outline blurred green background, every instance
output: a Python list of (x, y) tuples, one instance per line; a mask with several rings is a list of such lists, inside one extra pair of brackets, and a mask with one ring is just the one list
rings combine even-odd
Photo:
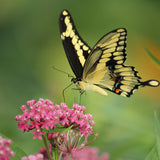
[[(62, 95), (62, 91), (70, 82), (70, 78), (63, 74), (52, 69), (53, 65), (73, 75), (65, 54), (60, 37), (58, 22), (59, 15), (62, 9), (68, 9), (71, 13), (72, 17), (81, 36), (91, 47), (105, 34), (110, 31), (120, 27), (124, 27), (128, 30), (127, 45), (127, 58), (126, 65), (131, 65), (135, 66), (143, 80), (152, 79), (156, 79), (160, 80), (160, 67), (151, 60), (144, 50), (146, 48), (160, 60), (160, 23), (159, 19), (160, 15), (160, 0), (151, 0), (133, 0), (129, 1), (125, 0), (107, 0), (95, 1), (83, 0), (79, 1), (71, 0), (5, 0), (1, 0), (0, 3), (0, 105), (0, 132), (12, 139), (15, 142), (28, 154), (32, 154), (39, 151), (39, 149), (42, 144), (39, 140), (32, 140), (32, 135), (29, 133), (24, 133), (17, 129), (17, 122), (13, 119), (17, 114), (21, 114), (19, 107), (28, 100), (32, 99), (47, 98), (52, 100), (58, 104), (63, 101)], [(153, 112), (160, 109), (160, 87), (156, 88), (152, 88), (146, 87), (137, 91), (131, 98), (125, 98), (108, 92), (107, 97), (88, 91), (87, 94), (87, 113), (93, 114), (96, 124), (94, 128), (100, 135), (92, 145), (98, 147), (101, 152), (108, 152), (113, 160), (117, 158), (129, 158), (135, 160), (142, 160), (150, 150), (154, 143), (155, 139), (154, 135)], [(66, 92), (67, 104), (71, 107), (73, 102), (73, 98), (70, 88)]]

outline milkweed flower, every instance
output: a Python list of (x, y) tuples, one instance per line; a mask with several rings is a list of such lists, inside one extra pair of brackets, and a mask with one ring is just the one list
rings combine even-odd
[[(100, 156), (98, 156), (99, 152), (98, 148), (88, 147), (80, 151), (73, 151), (72, 154), (72, 159), (75, 160), (109, 160), (109, 155), (108, 153), (104, 153)], [(70, 160), (70, 158), (66, 156), (66, 157), (63, 158), (63, 160)]]
[(14, 153), (9, 146), (12, 144), (12, 140), (8, 139), (4, 139), (4, 138), (0, 136), (0, 160), (9, 160), (11, 156), (12, 158), (14, 155)]
[(43, 154), (39, 153), (35, 153), (37, 154), (26, 156), (21, 158), (21, 160), (44, 160), (44, 158)]
[(38, 101), (34, 100), (27, 101), (26, 105), (21, 105), (21, 109), (23, 113), (22, 115), (17, 115), (14, 119), (18, 121), (18, 128), (24, 131), (28, 131), (32, 130), (32, 132), (34, 135), (33, 139), (37, 138), (42, 139), (42, 135), (44, 135), (45, 134), (44, 129), (49, 130), (49, 129), (62, 128), (67, 128), (71, 126), (73, 127), (70, 127), (74, 130), (79, 130), (82, 136), (87, 137), (93, 134), (93, 130), (92, 126), (96, 124), (93, 120), (93, 116), (90, 114), (83, 114), (86, 109), (86, 107), (78, 105), (79, 104), (73, 104), (72, 109), (69, 108), (66, 103), (62, 103), (59, 105), (55, 104), (51, 101), (47, 99), (42, 99), (41, 97)]

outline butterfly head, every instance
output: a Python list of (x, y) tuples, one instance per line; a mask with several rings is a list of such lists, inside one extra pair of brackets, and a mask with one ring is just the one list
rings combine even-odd
[(73, 78), (72, 77), (71, 82), (74, 84), (78, 83), (78, 79), (77, 78)]

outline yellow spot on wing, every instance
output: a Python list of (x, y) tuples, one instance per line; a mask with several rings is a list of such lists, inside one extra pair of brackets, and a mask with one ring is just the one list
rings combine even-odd
[(61, 35), (61, 39), (64, 40), (65, 38), (65, 37), (62, 33)]
[(78, 50), (80, 49), (80, 46), (77, 42), (75, 45), (75, 49)]
[(75, 34), (76, 33), (72, 30), (70, 33), (70, 37), (73, 38), (73, 37)]
[(119, 44), (120, 45), (124, 45), (125, 42), (124, 41), (120, 41)]
[(83, 56), (83, 51), (81, 49), (77, 51), (78, 56)]
[(115, 65), (115, 68), (118, 69), (122, 67), (122, 65)]
[(72, 39), (72, 44), (75, 45), (77, 43), (78, 39), (79, 38), (75, 35)]
[(104, 50), (104, 53), (102, 56), (102, 58), (105, 58), (113, 56), (112, 55), (112, 54), (107, 52), (106, 55)]
[(131, 82), (135, 81), (133, 82), (138, 82), (138, 77), (123, 77), (124, 80), (129, 81), (133, 81)]
[(64, 21), (66, 25), (67, 26), (70, 21), (70, 20), (69, 16), (66, 16), (64, 20)]
[(84, 66), (85, 60), (84, 56), (80, 56), (79, 59), (82, 65), (83, 66)]
[(121, 56), (118, 56), (114, 57), (114, 60), (121, 60), (125, 57)]
[(65, 16), (69, 14), (68, 13), (65, 9), (62, 14)]
[(85, 51), (89, 49), (87, 46), (83, 45), (83, 50), (85, 50)]
[(122, 32), (126, 31), (122, 28), (120, 29), (118, 29), (117, 32)]
[(125, 91), (128, 92), (129, 92), (134, 88), (131, 86), (123, 85), (122, 84), (120, 88)]
[(121, 35), (126, 35), (126, 32), (122, 32)]
[(118, 39), (123, 40), (125, 39), (125, 36), (122, 36)]
[(116, 62), (118, 63), (116, 64), (122, 64), (124, 62), (121, 60)]
[(124, 48), (124, 46), (119, 46), (118, 48), (117, 46), (117, 51), (122, 51)]
[(81, 47), (83, 44), (80, 39), (78, 42)]
[(115, 56), (122, 55), (124, 53), (122, 52), (114, 52), (113, 55)]
[(123, 93), (119, 94), (125, 97), (127, 96), (127, 92), (121, 92)]
[(135, 71), (134, 73), (134, 71), (130, 71), (126, 72), (121, 72), (120, 75), (125, 76), (134, 76)]
[(101, 62), (99, 63), (103, 62), (101, 63), (109, 61), (111, 59), (109, 58), (103, 58), (102, 60), (101, 58), (99, 62)]

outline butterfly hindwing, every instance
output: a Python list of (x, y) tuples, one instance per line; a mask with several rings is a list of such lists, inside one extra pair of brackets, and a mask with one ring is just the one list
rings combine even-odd
[(60, 15), (59, 20), (59, 25), (60, 29), (61, 37), (66, 54), (67, 57), (73, 71), (77, 78), (81, 78), (82, 77), (83, 69), (86, 59), (87, 59), (91, 49), (90, 48), (82, 39), (78, 33), (78, 31), (77, 31), (71, 16), (69, 12), (67, 10), (63, 10)]

